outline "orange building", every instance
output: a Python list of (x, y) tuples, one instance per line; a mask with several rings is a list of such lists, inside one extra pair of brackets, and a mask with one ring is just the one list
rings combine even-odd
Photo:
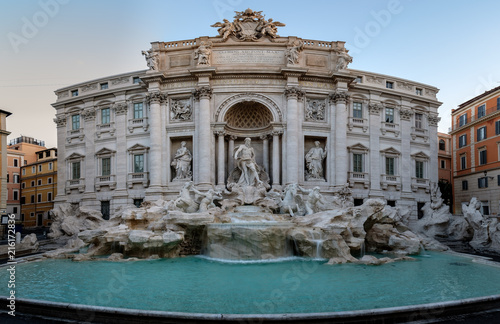
[(50, 226), (52, 221), (50, 211), (54, 206), (54, 198), (57, 193), (57, 149), (53, 148), (36, 152), (36, 162), (25, 165), (21, 169), (22, 176), (21, 181), (21, 217), (24, 227), (29, 227)]
[(461, 204), (469, 202), (472, 197), (477, 197), (482, 203), (482, 211), (484, 215), (499, 215), (500, 209), (500, 87), (496, 87), (463, 103), (456, 109), (452, 111), (452, 120), (453, 126), (451, 131), (453, 150), (452, 156), (453, 164), (454, 199), (455, 213), (461, 214)]
[(7, 149), (7, 214), (16, 214), (16, 219), (19, 220), (20, 218), (20, 196), (21, 184), (20, 180), (21, 174), (21, 167), (24, 163), (24, 159), (25, 153), (21, 151), (11, 149)]
[(450, 211), (453, 212), (453, 188), (452, 165), (452, 144), (451, 146), (452, 139), (451, 135), (443, 133), (438, 132), (438, 170), (439, 184), (441, 191), (443, 199), (445, 199), (445, 203), (450, 206)]

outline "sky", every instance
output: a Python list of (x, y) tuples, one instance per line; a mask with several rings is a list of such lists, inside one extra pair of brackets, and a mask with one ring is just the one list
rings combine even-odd
[(140, 51), (150, 49), (150, 42), (194, 39), (200, 36), (217, 36), (217, 29), (209, 26), (225, 18), (231, 21), (235, 11), (242, 11), (249, 7), (285, 24), (279, 31), (279, 36), (296, 36), (306, 39), (326, 41), (344, 41), (354, 59), (349, 68), (390, 75), (439, 87), (438, 100), (443, 103), (439, 110), (440, 117), (439, 132), (447, 132), (451, 124), (450, 112), (461, 103), (500, 84), (500, 76), (498, 54), (500, 50), (497, 34), (500, 29), (500, 0), (466, 0), (313, 0), (305, 1), (285, 0), (100, 0), (0, 0), (0, 108), (14, 113), (7, 119), (7, 128), (11, 133), (9, 140), (22, 135), (45, 141), (47, 147), (57, 147), (55, 109), (50, 105), (56, 101), (55, 90), (73, 84), (111, 75), (146, 69), (146, 63)]

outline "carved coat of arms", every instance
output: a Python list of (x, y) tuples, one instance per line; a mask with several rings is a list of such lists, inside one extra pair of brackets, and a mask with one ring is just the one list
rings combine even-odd
[(255, 41), (260, 39), (265, 36), (275, 39), (277, 36), (277, 27), (285, 26), (285, 24), (277, 21), (273, 21), (273, 19), (266, 20), (261, 11), (255, 11), (248, 9), (242, 12), (235, 11), (236, 15), (234, 21), (230, 23), (226, 18), (222, 22), (218, 22), (210, 26), (213, 27), (219, 27), (218, 32), (224, 42), (229, 36), (234, 35), (238, 40), (245, 41)]

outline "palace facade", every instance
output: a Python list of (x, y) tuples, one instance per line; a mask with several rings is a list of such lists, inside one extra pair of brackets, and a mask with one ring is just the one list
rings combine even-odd
[(191, 180), (201, 190), (213, 187), (224, 188), (235, 165), (234, 150), (250, 137), (257, 164), (268, 174), (271, 187), (279, 189), (290, 183), (298, 183), (305, 188), (319, 187), (323, 195), (330, 195), (348, 183), (357, 204), (368, 198), (384, 198), (392, 205), (410, 207), (415, 220), (417, 209), (430, 199), (430, 183), (438, 181), (437, 110), (441, 103), (436, 99), (438, 89), (432, 86), (387, 75), (350, 69), (348, 65), (352, 60), (341, 41), (330, 42), (277, 36), (277, 28), (283, 25), (249, 9), (238, 13), (232, 22), (226, 21), (212, 25), (218, 28), (219, 36), (171, 42), (153, 42), (151, 49), (143, 52), (149, 69), (92, 80), (57, 90), (57, 100), (54, 104), (58, 134), (58, 178), (56, 203), (70, 202), (99, 210), (106, 216), (121, 206), (140, 203), (144, 200), (169, 199), (176, 196), (184, 182)]

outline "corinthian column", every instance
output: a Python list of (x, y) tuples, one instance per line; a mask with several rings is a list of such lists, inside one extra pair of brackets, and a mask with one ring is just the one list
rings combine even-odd
[(295, 87), (290, 87), (285, 90), (285, 94), (287, 99), (287, 108), (286, 149), (286, 183), (298, 183), (299, 176), (299, 157), (297, 153), (297, 147), (299, 143), (299, 127), (298, 104), (298, 100), (303, 97), (303, 92), (299, 89)]
[(218, 137), (218, 157), (217, 174), (218, 178), (217, 179), (217, 185), (224, 187), (225, 181), (225, 170), (224, 165), (225, 167), (224, 137), (225, 133), (223, 130), (220, 130), (215, 133)]
[(66, 142), (65, 142), (67, 130), (66, 129), (67, 117), (63, 114), (57, 114), (54, 120), (57, 126), (57, 138), (58, 146), (57, 167), (58, 171), (57, 188), (57, 195), (55, 199), (56, 202), (66, 202), (65, 195), (65, 190), (67, 177), (66, 146)]
[(210, 129), (211, 128), (210, 109), (210, 101), (212, 93), (212, 89), (207, 86), (197, 88), (194, 92), (195, 99), (199, 100), (199, 117), (196, 123), (196, 128), (198, 132), (198, 156), (196, 158), (199, 162), (198, 173), (199, 171), (198, 180), (198, 184), (204, 186), (211, 186), (211, 146), (212, 148), (211, 141), (212, 137)]
[(335, 118), (336, 122), (335, 127), (335, 155), (336, 163), (335, 174), (335, 185), (342, 185), (347, 183), (348, 165), (347, 142), (347, 111), (346, 106), (349, 96), (346, 91), (337, 91), (331, 95), (331, 99), (335, 104), (335, 112), (336, 114)]
[(279, 143), (281, 131), (277, 130), (273, 130), (272, 134), (273, 138), (273, 144), (272, 171), (272, 181), (273, 187), (281, 185), (280, 184), (280, 145)]
[(263, 140), (263, 165), (264, 169), (268, 174), (269, 172), (269, 146), (268, 135), (263, 135), (259, 138)]
[(165, 95), (158, 92), (153, 92), (148, 95), (150, 110), (150, 162), (150, 186), (147, 191), (153, 191), (157, 190), (161, 187), (162, 171), (163, 164), (162, 161), (162, 147), (161, 124), (161, 107), (160, 105), (161, 101), (165, 99)]

